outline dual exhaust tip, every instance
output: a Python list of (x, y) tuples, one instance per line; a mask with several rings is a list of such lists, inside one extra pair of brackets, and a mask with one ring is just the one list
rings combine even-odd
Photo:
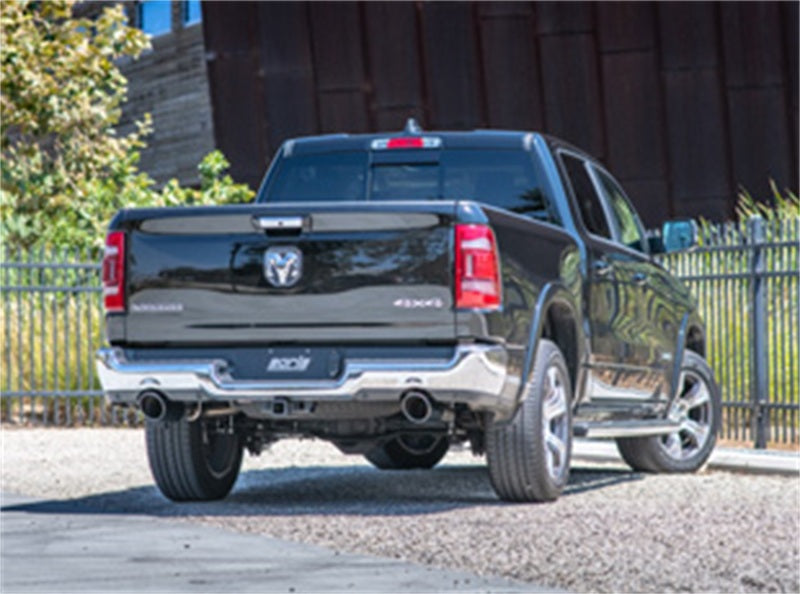
[(415, 424), (424, 424), (431, 418), (434, 408), (431, 398), (424, 392), (417, 390), (412, 390), (407, 392), (402, 396), (400, 405), (402, 413), (407, 420)]
[(154, 390), (146, 390), (139, 395), (137, 401), (139, 408), (147, 419), (153, 421), (174, 421), (180, 419), (184, 413), (184, 405), (173, 402), (164, 397), (161, 393)]
[[(172, 421), (180, 419), (184, 412), (184, 405), (166, 399), (160, 392), (153, 390), (146, 390), (139, 395), (137, 401), (139, 408), (147, 419), (153, 421)], [(401, 412), (407, 420), (415, 424), (423, 424), (430, 420), (434, 410), (433, 404), (430, 397), (424, 392), (417, 390), (410, 390), (403, 395), (400, 402)]]

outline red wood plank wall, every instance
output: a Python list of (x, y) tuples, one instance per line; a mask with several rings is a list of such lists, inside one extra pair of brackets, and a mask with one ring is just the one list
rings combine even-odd
[(407, 117), (415, 116), (425, 128), (470, 129), (480, 127), (539, 130), (564, 138), (600, 158), (618, 175), (649, 224), (655, 225), (665, 218), (702, 215), (715, 221), (730, 217), (740, 185), (759, 196), (769, 196), (767, 178), (773, 178), (783, 187), (798, 188), (798, 2), (532, 3), (456, 3), (392, 2), (349, 3), (203, 2), (203, 21), (217, 144), (231, 160), (233, 176), (256, 187), (269, 160), (284, 138), (307, 134), (401, 129)]

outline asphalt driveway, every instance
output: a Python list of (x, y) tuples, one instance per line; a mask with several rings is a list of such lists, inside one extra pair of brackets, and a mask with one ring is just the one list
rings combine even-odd
[(461, 571), (437, 570), (419, 565), (371, 556), (341, 553), (313, 545), (293, 543), (264, 536), (239, 533), (212, 527), (130, 514), (101, 513), (71, 501), (45, 501), (3, 493), (1, 517), (2, 578), (0, 584), (2, 592), (238, 592), (527, 592), (545, 591), (528, 584), (521, 584), (498, 578), (487, 578)]

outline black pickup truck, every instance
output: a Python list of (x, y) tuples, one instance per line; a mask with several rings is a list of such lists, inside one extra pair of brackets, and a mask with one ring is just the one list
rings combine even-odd
[(244, 448), (255, 454), (282, 437), (305, 436), (329, 440), (346, 453), (362, 454), (379, 469), (432, 468), (454, 444), (468, 442), (476, 454), (486, 453), (491, 482), (500, 498), (515, 501), (555, 500), (567, 483), (573, 435), (615, 439), (622, 457), (636, 470), (657, 472), (694, 471), (705, 463), (715, 443), (720, 416), (720, 394), (704, 357), (705, 330), (687, 290), (651, 258), (654, 253), (692, 244), (692, 226), (685, 221), (666, 224), (662, 236), (649, 238), (620, 186), (601, 164), (572, 146), (543, 134), (505, 131), (423, 132), (412, 122), (401, 133), (319, 136), (289, 140), (278, 150), (252, 205), (123, 210), (111, 222), (103, 265), (108, 347), (98, 353), (98, 369), (106, 396), (113, 405), (138, 406), (145, 416), (149, 463), (160, 490), (173, 501), (223, 498), (235, 484)]

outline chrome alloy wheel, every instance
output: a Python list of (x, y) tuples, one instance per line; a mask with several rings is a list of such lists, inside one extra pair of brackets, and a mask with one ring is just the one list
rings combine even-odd
[(551, 365), (546, 372), (544, 389), (545, 393), (542, 403), (542, 420), (545, 456), (548, 472), (551, 478), (559, 481), (567, 470), (569, 454), (568, 449), (569, 434), (568, 405), (566, 391), (566, 381), (559, 366)]
[(708, 440), (712, 438), (714, 423), (712, 402), (709, 387), (700, 375), (692, 371), (684, 371), (680, 375), (680, 393), (671, 407), (668, 415), (669, 419), (680, 424), (679, 430), (661, 438), (660, 445), (667, 455), (676, 460), (684, 460), (694, 455), (705, 446)]

